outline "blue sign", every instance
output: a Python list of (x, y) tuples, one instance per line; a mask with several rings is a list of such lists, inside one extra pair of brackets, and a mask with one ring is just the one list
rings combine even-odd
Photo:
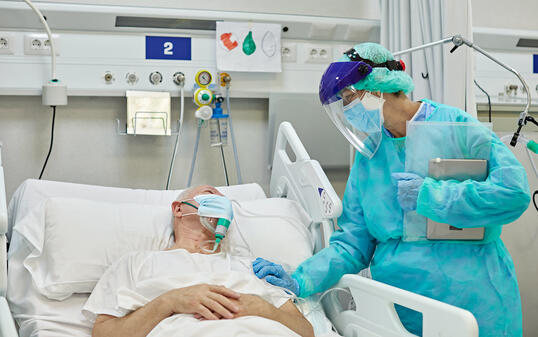
[(538, 73), (538, 54), (534, 54), (533, 57), (533, 73)]
[(153, 36), (146, 36), (146, 59), (159, 59), (182, 60), (191, 60), (191, 38), (183, 37), (175, 37)]

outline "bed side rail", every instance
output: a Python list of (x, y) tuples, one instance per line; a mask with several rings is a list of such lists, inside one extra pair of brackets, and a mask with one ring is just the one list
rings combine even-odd
[(333, 292), (327, 295), (323, 302), (324, 308), (326, 313), (340, 333), (347, 337), (359, 336), (364, 337), (400, 337), (415, 336), (407, 331), (402, 325), (394, 307), (395, 303), (422, 313), (423, 317), (423, 337), (449, 336), (470, 337), (478, 337), (478, 326), (475, 318), (469, 311), (373, 280), (356, 275), (345, 275), (336, 286), (340, 288), (349, 288), (352, 294), (355, 308), (350, 310), (343, 305), (338, 298), (337, 292)]
[(342, 203), (317, 160), (311, 159), (290, 122), (282, 122), (279, 127), (275, 148), (270, 185), (270, 197), (284, 197), (299, 202), (313, 220), (312, 231), (317, 234), (316, 241), (316, 251), (328, 245), (328, 239), (333, 230), (335, 220), (342, 212)]
[(2, 163), (2, 145), (0, 142), (0, 296), (5, 296), (7, 287), (7, 243), (6, 234), (8, 229), (7, 212), (7, 208), (5, 186), (4, 173)]

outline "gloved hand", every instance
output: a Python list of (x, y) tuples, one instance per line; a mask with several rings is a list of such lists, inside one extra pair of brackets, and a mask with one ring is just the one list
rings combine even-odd
[(261, 279), (265, 278), (267, 282), (276, 286), (288, 289), (294, 293), (298, 296), (300, 292), (300, 288), (298, 282), (294, 279), (285, 271), (281, 265), (274, 263), (258, 257), (257, 259), (252, 262), (253, 270), (256, 276)]
[(412, 173), (401, 172), (397, 173), (392, 173), (391, 176), (397, 185), (398, 189), (397, 197), (401, 207), (405, 211), (409, 211), (416, 210), (417, 206), (417, 201), (420, 188), (424, 182), (424, 178)]

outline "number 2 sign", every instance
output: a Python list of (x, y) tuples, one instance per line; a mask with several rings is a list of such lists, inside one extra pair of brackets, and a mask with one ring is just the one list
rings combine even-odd
[(191, 60), (191, 38), (183, 37), (175, 37), (153, 36), (146, 36), (146, 59), (161, 59), (184, 60)]

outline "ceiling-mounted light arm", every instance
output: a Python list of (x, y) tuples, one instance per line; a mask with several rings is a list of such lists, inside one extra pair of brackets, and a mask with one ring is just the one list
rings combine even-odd
[(487, 52), (472, 42), (464, 38), (460, 35), (456, 35), (451, 37), (405, 50), (393, 53), (394, 56), (405, 54), (442, 44), (452, 42), (454, 45), (450, 52), (454, 52), (460, 45), (465, 45), (475, 50), (488, 58), (507, 70), (515, 75), (520, 81), (525, 89), (527, 96), (527, 103), (524, 110), (520, 115), (518, 123), (518, 128), (513, 137), (510, 143), (513, 147), (516, 145), (520, 130), (528, 122), (528, 113), (531, 103), (531, 97), (529, 87), (519, 72), (497, 59)]
[(53, 80), (57, 80), (56, 73), (56, 60), (55, 43), (52, 37), (52, 34), (49, 26), (46, 20), (38, 8), (29, 0), (23, 0), (34, 12), (39, 18), (45, 29), (49, 39), (50, 43), (51, 57), (52, 57), (51, 62), (51, 79)]

